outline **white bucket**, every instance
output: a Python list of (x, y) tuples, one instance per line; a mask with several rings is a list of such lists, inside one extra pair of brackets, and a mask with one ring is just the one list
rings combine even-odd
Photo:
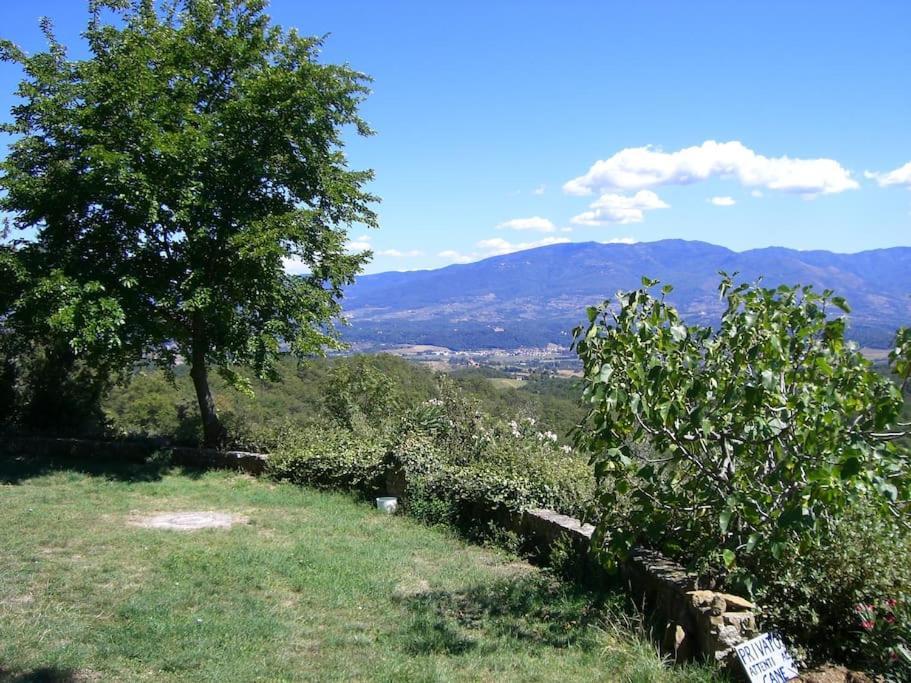
[(398, 503), (396, 497), (379, 497), (375, 499), (377, 508), (390, 514), (396, 512)]

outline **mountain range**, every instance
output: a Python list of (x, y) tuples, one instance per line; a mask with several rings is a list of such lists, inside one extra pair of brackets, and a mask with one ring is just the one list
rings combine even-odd
[(666, 240), (636, 244), (570, 243), (547, 246), (433, 270), (390, 272), (362, 276), (345, 292), (344, 311), (351, 324), (343, 333), (348, 341), (378, 344), (433, 344), (455, 349), (504, 348), (568, 344), (570, 330), (585, 318), (585, 308), (612, 297), (618, 290), (638, 288), (644, 275), (675, 286), (669, 298), (688, 322), (715, 322), (723, 308), (718, 296), (719, 271), (737, 272), (739, 280), (752, 281), (762, 277), (763, 285), (796, 284), (832, 289), (852, 305), (848, 335), (866, 346), (887, 348), (898, 326), (911, 324), (911, 247), (896, 247), (849, 254), (770, 247), (739, 252), (701, 241)]

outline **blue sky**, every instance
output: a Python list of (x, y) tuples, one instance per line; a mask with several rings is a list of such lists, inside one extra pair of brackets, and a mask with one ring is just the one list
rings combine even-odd
[[(276, 22), (308, 34), (330, 34), (323, 53), (325, 61), (344, 61), (374, 77), (374, 91), (362, 110), (378, 135), (349, 141), (351, 165), (376, 169), (373, 191), (382, 197), (380, 231), (353, 230), (353, 247), (371, 246), (376, 255), (369, 272), (435, 267), (553, 241), (700, 239), (739, 250), (770, 245), (849, 252), (911, 243), (911, 2), (410, 2), (273, 0), (269, 11)], [(37, 17), (48, 14), (66, 43), (77, 46), (87, 3), (80, 0), (3, 3), (0, 34), (30, 51), (43, 47)], [(18, 74), (13, 66), (0, 64), (0, 108), (7, 116)]]

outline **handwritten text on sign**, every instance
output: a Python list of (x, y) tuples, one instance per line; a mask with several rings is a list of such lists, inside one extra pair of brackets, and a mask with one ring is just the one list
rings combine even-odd
[(795, 664), (780, 639), (771, 634), (763, 634), (736, 647), (737, 654), (749, 678), (751, 683), (785, 683), (797, 677), (798, 673)]

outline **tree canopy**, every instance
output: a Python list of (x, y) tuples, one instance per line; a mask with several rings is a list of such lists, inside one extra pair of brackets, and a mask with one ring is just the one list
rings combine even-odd
[[(374, 197), (365, 188), (373, 172), (348, 168), (342, 136), (348, 127), (365, 136), (372, 132), (357, 111), (368, 91), (369, 78), (347, 66), (319, 62), (321, 41), (271, 24), (263, 0), (94, 0), (84, 36), (91, 56), (73, 60), (55, 37), (49, 20), (41, 23), (49, 48), (30, 56), (8, 41), (0, 41), (0, 58), (20, 65), (24, 73), (10, 121), (1, 128), (15, 139), (0, 166), (0, 210), (11, 214), (11, 228), (33, 231), (33, 240), (6, 241), (18, 270), (21, 294), (5, 304), (6, 327), (13, 332), (40, 324), (68, 342), (74, 353), (110, 359), (117, 368), (150, 357), (167, 369), (184, 359), (191, 367), (208, 445), (215, 445), (224, 437), (208, 387), (207, 369), (214, 366), (237, 388), (246, 384), (236, 368), (249, 367), (258, 377), (273, 377), (281, 345), (302, 356), (337, 343), (333, 322), (340, 314), (339, 297), (370, 255), (346, 252), (347, 232), (354, 224), (375, 228)], [(289, 274), (287, 264), (295, 263), (301, 275)]]

